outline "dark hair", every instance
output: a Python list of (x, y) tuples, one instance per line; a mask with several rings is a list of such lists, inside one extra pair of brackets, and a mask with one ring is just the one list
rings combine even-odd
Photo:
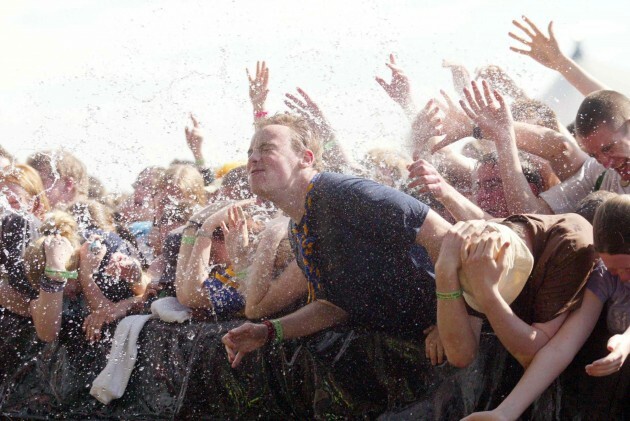
[(612, 254), (630, 254), (630, 195), (618, 195), (606, 201), (598, 208), (593, 221), (593, 228), (594, 246), (596, 250), (601, 253)]
[(617, 196), (617, 194), (604, 190), (599, 190), (590, 193), (579, 202), (575, 211), (575, 212), (593, 224), (594, 217), (597, 210), (600, 206), (603, 203), (607, 200)]
[(536, 124), (559, 132), (560, 124), (554, 111), (546, 104), (540, 101), (527, 98), (521, 98), (513, 102), (510, 107), (514, 120), (524, 122), (527, 120), (535, 120)]
[(618, 92), (609, 90), (601, 90), (588, 95), (581, 104), (578, 110), (575, 123), (575, 129), (577, 136), (584, 138), (589, 136), (602, 125), (608, 125), (611, 127), (616, 120), (619, 125), (624, 123), (630, 116), (630, 99)]
[[(539, 170), (531, 161), (527, 155), (519, 151), (519, 161), (525, 177), (528, 182), (536, 186), (537, 190), (536, 195), (544, 190), (544, 185), (542, 177)], [(477, 168), (484, 164), (498, 165), (498, 156), (496, 152), (491, 152), (482, 156), (477, 162)]]

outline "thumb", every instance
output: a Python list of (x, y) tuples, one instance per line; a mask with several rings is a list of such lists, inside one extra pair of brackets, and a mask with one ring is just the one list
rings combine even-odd
[(620, 335), (613, 335), (608, 341), (607, 345), (607, 349), (612, 352), (613, 351), (614, 351), (619, 344), (620, 340)]

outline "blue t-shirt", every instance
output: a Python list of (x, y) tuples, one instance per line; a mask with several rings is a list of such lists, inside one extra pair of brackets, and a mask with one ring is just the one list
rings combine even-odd
[(436, 322), (435, 284), (432, 264), (425, 249), (415, 243), (416, 236), (429, 210), (426, 205), (399, 191), (369, 180), (333, 173), (320, 173), (314, 180), (308, 191), (306, 203), (307, 213), (299, 224), (291, 223), (290, 238), (297, 261), (314, 289), (315, 299), (324, 299), (348, 312), (351, 323), (374, 330), (381, 330), (400, 335), (421, 335), (423, 329)]
[(605, 310), (607, 314), (607, 326), (610, 332), (614, 334), (620, 334), (625, 332), (630, 325), (630, 283), (622, 282), (618, 276), (614, 276), (606, 269), (604, 265), (600, 264), (594, 269), (586, 287), (596, 295), (605, 306)]

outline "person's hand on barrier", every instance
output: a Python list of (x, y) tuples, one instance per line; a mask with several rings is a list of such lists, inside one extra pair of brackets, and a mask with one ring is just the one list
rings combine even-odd
[(91, 312), (85, 319), (83, 326), (83, 330), (85, 333), (87, 340), (91, 342), (98, 341), (102, 338), (102, 332), (103, 326), (112, 322), (117, 319), (112, 308), (108, 305)]
[(383, 88), (390, 98), (400, 105), (405, 110), (412, 110), (414, 107), (413, 101), (411, 95), (411, 85), (409, 79), (402, 68), (397, 65), (394, 54), (389, 54), (390, 62), (385, 64), (391, 71), (391, 82), (387, 83), (384, 79), (378, 76), (376, 78), (377, 83)]
[(445, 360), (445, 354), (443, 344), (442, 344), (437, 326), (433, 325), (423, 331), (426, 336), (425, 341), (425, 354), (426, 358), (430, 359), (432, 365), (437, 365), (442, 364)]
[(523, 15), (524, 24), (516, 20), (511, 21), (515, 26), (523, 32), (517, 36), (514, 32), (509, 32), (509, 36), (529, 49), (510, 47), (510, 50), (530, 57), (541, 64), (553, 70), (558, 70), (563, 56), (553, 31), (553, 20), (549, 23), (548, 28), (549, 36), (543, 34), (536, 25)]
[(294, 112), (304, 117), (319, 134), (324, 141), (328, 140), (334, 133), (332, 127), (324, 115), (317, 103), (315, 103), (305, 91), (299, 87), (296, 87), (297, 91), (301, 98), (301, 99), (290, 93), (285, 94), (286, 98), (284, 101), (285, 105)]
[(269, 69), (266, 65), (266, 61), (257, 61), (255, 77), (252, 78), (248, 69), (246, 67), (246, 71), (249, 83), (249, 95), (253, 107), (255, 120), (263, 117), (266, 115), (265, 104), (269, 90), (268, 88), (269, 84)]
[(623, 334), (618, 334), (611, 337), (607, 344), (607, 348), (610, 353), (605, 357), (595, 361), (585, 367), (587, 374), (597, 377), (606, 376), (614, 373), (620, 370), (630, 352), (630, 330)]
[(433, 196), (439, 200), (445, 197), (448, 193), (448, 188), (450, 187), (432, 164), (425, 160), (421, 159), (408, 166), (409, 174), (408, 179), (412, 181), (407, 186), (412, 189), (418, 187), (420, 193), (431, 192)]
[(228, 359), (231, 364), (232, 368), (237, 368), (245, 355), (263, 346), (267, 342), (268, 328), (263, 324), (256, 324), (249, 322), (245, 322), (244, 324), (229, 331), (222, 337), (222, 341), (227, 351)]
[(492, 140), (496, 142), (498, 147), (515, 138), (513, 119), (509, 108), (505, 102), (503, 96), (495, 90), (491, 92), (488, 82), (482, 80), (483, 92), (483, 96), (476, 81), (471, 82), (471, 89), (467, 88), (464, 91), (466, 101), (461, 100), (460, 105), (468, 117), (479, 127), (484, 138)]

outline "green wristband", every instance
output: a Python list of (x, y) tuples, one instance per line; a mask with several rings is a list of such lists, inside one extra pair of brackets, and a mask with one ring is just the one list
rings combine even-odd
[(194, 236), (182, 236), (181, 244), (183, 244), (194, 245), (195, 243), (196, 237)]
[(204, 166), (205, 164), (205, 160), (203, 159), (199, 159), (195, 160), (196, 165), (200, 166)]
[(45, 268), (45, 274), (48, 275), (57, 276), (61, 277), (65, 279), (77, 279), (78, 275), (78, 273), (76, 270), (72, 271), (59, 271), (48, 268)]
[(279, 344), (283, 341), (284, 337), (283, 328), (281, 323), (279, 319), (274, 319), (276, 320), (271, 320), (271, 324), (272, 323), (274, 327), (275, 335), (274, 344)]
[(454, 300), (462, 297), (463, 296), (463, 292), (461, 289), (456, 291), (447, 293), (436, 292), (437, 299), (440, 300)]

